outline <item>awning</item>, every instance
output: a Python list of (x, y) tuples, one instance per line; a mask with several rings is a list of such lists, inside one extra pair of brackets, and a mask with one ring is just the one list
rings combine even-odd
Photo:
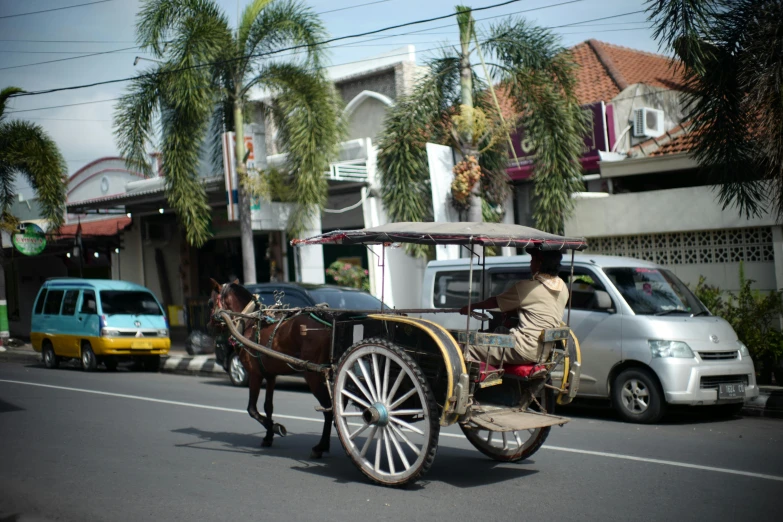
[[(165, 178), (150, 178), (150, 179), (129, 183), (125, 193), (116, 195), (69, 203), (66, 206), (68, 212), (74, 214), (86, 213), (86, 211), (97, 210), (124, 209), (125, 207), (152, 204), (156, 205), (165, 200)], [(225, 190), (223, 175), (201, 179), (208, 193), (221, 193), (220, 198), (226, 198), (221, 192)]]
[[(105, 219), (85, 222), (81, 223), (82, 233), (82, 237), (99, 236), (113, 236), (131, 224), (132, 219), (125, 216), (119, 218)], [(60, 238), (76, 236), (79, 223), (66, 225), (61, 227), (57, 237)]]

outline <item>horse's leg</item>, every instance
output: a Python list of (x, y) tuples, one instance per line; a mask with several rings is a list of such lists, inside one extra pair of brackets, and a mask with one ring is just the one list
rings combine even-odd
[(324, 452), (329, 452), (330, 448), (330, 443), (331, 429), (333, 420), (332, 401), (323, 374), (307, 372), (305, 378), (311, 391), (321, 405), (326, 411), (323, 412), (324, 418), (324, 424), (321, 438), (319, 442), (311, 451), (311, 458), (321, 458)]
[[(264, 377), (261, 372), (257, 362), (251, 359), (250, 364), (246, 365), (249, 376), (249, 398), (247, 410), (249, 415), (267, 429), (267, 437), (272, 427), (272, 423), (268, 418), (260, 414), (257, 408), (258, 399), (260, 394), (262, 381)], [(262, 441), (262, 445), (267, 445), (266, 438)]]
[[(273, 397), (276, 379), (276, 376), (266, 376), (266, 389), (264, 406), (264, 410), (266, 417), (268, 423), (264, 425), (267, 427), (267, 432), (262, 442), (262, 446), (269, 447), (272, 445), (274, 434), (279, 425), (275, 425), (272, 418), (273, 412)], [(285, 435), (283, 431), (280, 435)]]

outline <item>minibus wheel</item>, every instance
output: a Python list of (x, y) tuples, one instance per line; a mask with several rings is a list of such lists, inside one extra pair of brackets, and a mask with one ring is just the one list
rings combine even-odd
[(50, 369), (54, 369), (58, 368), (59, 364), (59, 359), (56, 355), (53, 348), (52, 344), (49, 340), (45, 340), (42, 344), (42, 355), (43, 361), (46, 367)]
[(98, 362), (97, 358), (88, 342), (83, 342), (81, 350), (81, 366), (84, 371), (94, 371), (97, 367)]

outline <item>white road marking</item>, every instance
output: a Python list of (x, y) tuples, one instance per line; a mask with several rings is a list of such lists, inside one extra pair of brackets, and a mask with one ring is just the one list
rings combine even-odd
[[(628, 455), (547, 445), (542, 445), (543, 449), (609, 458), (633, 461), (714, 472), (723, 473), (783, 482), (783, 476), (779, 476), (752, 472), (665, 460), (640, 457)], [(0, 382), (40, 387), (107, 396), (202, 409), (234, 413), (247, 414), (246, 410), (237, 409), (167, 400), (148, 397), (61, 386), (12, 380), (0, 379)], [(275, 414), (276, 418), (322, 423), (324, 418), (314, 418), (279, 414)], [(448, 433), (440, 433), (440, 437), (447, 437), (464, 439), (463, 435)]]

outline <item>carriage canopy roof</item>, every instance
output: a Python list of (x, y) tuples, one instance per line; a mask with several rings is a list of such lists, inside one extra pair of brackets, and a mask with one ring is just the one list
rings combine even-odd
[(343, 231), (339, 230), (304, 239), (294, 239), (291, 245), (334, 244), (362, 244), (369, 245), (391, 243), (409, 243), (429, 245), (476, 245), (524, 248), (535, 247), (545, 250), (583, 250), (588, 246), (584, 238), (569, 238), (548, 233), (532, 228), (518, 225), (477, 222), (399, 222), (366, 229)]

